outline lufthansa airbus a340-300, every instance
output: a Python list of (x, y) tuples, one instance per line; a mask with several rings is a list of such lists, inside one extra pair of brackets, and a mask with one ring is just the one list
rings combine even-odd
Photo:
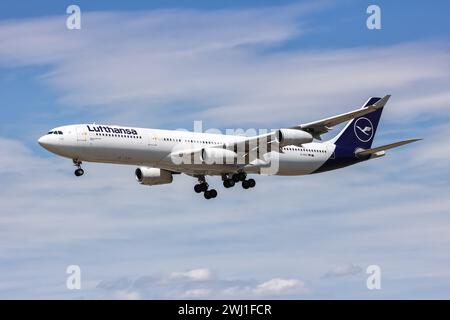
[[(382, 98), (372, 97), (359, 109), (324, 119), (253, 136), (228, 135), (186, 131), (137, 128), (112, 125), (86, 124), (64, 126), (53, 129), (39, 139), (39, 144), (49, 151), (60, 156), (72, 159), (76, 167), (75, 176), (83, 176), (82, 161), (132, 165), (136, 166), (135, 175), (138, 182), (144, 185), (155, 185), (168, 184), (173, 181), (173, 175), (183, 173), (198, 179), (194, 187), (195, 192), (202, 193), (207, 200), (217, 197), (217, 191), (209, 187), (205, 176), (221, 176), (225, 188), (230, 188), (240, 181), (243, 188), (247, 189), (255, 187), (255, 179), (248, 179), (249, 174), (261, 174), (291, 176), (318, 173), (341, 168), (364, 161), (384, 156), (386, 150), (420, 140), (416, 139), (406, 140), (372, 148), (372, 144), (383, 109), (390, 96), (388, 95)], [(346, 126), (332, 139), (322, 142), (320, 136), (326, 133), (334, 126), (347, 121)]]

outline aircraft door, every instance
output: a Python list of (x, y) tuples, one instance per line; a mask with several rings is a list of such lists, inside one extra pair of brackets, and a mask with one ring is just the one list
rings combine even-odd
[(159, 138), (157, 134), (155, 133), (151, 133), (149, 136), (149, 141), (148, 145), (151, 147), (155, 147), (158, 146), (158, 142)]
[(87, 138), (88, 134), (86, 127), (82, 126), (78, 126), (76, 130), (77, 132), (77, 142), (83, 142), (83, 143), (87, 142)]

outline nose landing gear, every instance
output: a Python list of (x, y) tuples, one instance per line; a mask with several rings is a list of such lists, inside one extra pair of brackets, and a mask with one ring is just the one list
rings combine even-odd
[(83, 175), (84, 174), (84, 170), (81, 167), (82, 163), (83, 162), (77, 159), (73, 159), (73, 163), (77, 168), (74, 173), (75, 175), (75, 176), (79, 177)]

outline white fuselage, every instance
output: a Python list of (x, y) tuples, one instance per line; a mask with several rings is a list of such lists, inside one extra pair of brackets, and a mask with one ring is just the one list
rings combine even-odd
[[(84, 124), (64, 126), (54, 129), (39, 139), (39, 143), (48, 150), (58, 155), (72, 159), (77, 159), (81, 161), (155, 167), (189, 174), (218, 175), (233, 172), (237, 167), (223, 164), (174, 164), (171, 155), (175, 150), (188, 150), (204, 148), (231, 143), (246, 137), (241, 136), (201, 133), (183, 131), (137, 128), (108, 125), (88, 125)], [(278, 162), (278, 168), (274, 175), (302, 175), (312, 173), (324, 164), (333, 154), (335, 145), (327, 142), (321, 143), (311, 142), (300, 147), (294, 146), (285, 146), (276, 154)], [(258, 166), (246, 167), (247, 173), (260, 173)], [(262, 156), (266, 159), (274, 157), (274, 152), (270, 152)]]

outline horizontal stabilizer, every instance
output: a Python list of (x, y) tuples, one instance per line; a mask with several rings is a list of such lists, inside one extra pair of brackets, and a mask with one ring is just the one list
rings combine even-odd
[(423, 139), (411, 139), (409, 140), (401, 141), (386, 145), (378, 147), (365, 150), (361, 150), (356, 152), (356, 155), (359, 156), (366, 156), (390, 149), (395, 148), (400, 146), (418, 141)]

